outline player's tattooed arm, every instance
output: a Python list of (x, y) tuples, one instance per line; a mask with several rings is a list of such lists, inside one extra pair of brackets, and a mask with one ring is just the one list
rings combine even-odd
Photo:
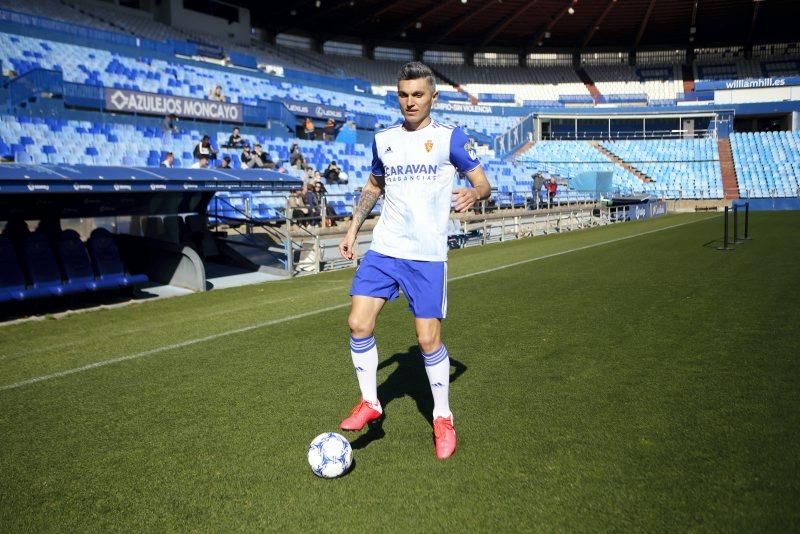
[(383, 191), (383, 186), (375, 176), (371, 175), (370, 178), (362, 190), (359, 201), (354, 211), (351, 224), (346, 234), (340, 243), (339, 247), (341, 255), (347, 259), (353, 259), (355, 256), (355, 242), (357, 234), (362, 225), (369, 215), (377, 202)]
[(353, 224), (357, 232), (369, 215), (377, 202), (381, 194), (381, 190), (376, 187), (368, 187), (372, 184), (368, 184), (362, 191), (359, 201), (353, 213)]

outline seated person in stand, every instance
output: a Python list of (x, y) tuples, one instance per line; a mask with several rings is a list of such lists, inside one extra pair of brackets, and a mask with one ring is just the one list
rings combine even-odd
[(290, 217), (295, 220), (302, 219), (296, 223), (301, 224), (307, 227), (308, 221), (303, 219), (308, 215), (308, 209), (306, 206), (304, 198), (307, 191), (307, 187), (303, 186), (303, 188), (294, 189), (291, 196), (288, 199), (288, 207), (290, 211)]
[(201, 156), (206, 156), (207, 159), (212, 160), (216, 160), (217, 152), (210, 143), (210, 139), (208, 135), (204, 135), (199, 143), (194, 147), (193, 155), (195, 159), (200, 159)]
[(191, 165), (191, 168), (196, 169), (204, 169), (209, 167), (209, 160), (207, 156), (201, 155), (198, 160)]
[(335, 139), (337, 131), (336, 126), (334, 119), (328, 119), (323, 129), (323, 140), (328, 141), (332, 141)]
[(223, 145), (228, 148), (242, 148), (244, 144), (244, 140), (240, 134), (240, 131), (238, 127), (234, 127), (226, 145)]
[(220, 85), (216, 85), (212, 90), (209, 95), (209, 99), (214, 101), (225, 102), (225, 98), (222, 93), (222, 89)]
[(305, 170), (309, 167), (297, 143), (293, 143), (291, 147), (290, 152), (290, 165), (297, 168)]
[(328, 166), (325, 170), (324, 175), (327, 184), (334, 184), (347, 183), (348, 181), (347, 176), (337, 164), (335, 160), (330, 162)]

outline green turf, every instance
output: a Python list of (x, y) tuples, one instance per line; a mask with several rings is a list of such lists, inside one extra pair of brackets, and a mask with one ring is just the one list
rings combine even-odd
[[(305, 462), (305, 447), (318, 432), (333, 430), (358, 397), (347, 345), (347, 288), (352, 271), (159, 301), (0, 328), (0, 387), (120, 357), (136, 358), (0, 391), (0, 531), (309, 531), (497, 530), (502, 531), (788, 531), (800, 529), (800, 346), (800, 246), (798, 213), (755, 213), (751, 217), (754, 239), (730, 254), (715, 251), (721, 228), (719, 215), (684, 215), (452, 252), (449, 273), (455, 277), (547, 255), (545, 259), (451, 281), (444, 335), (453, 360), (452, 400), (460, 440), (457, 455), (445, 463), (434, 459), (427, 413), (432, 405), (408, 310), (402, 301), (387, 305), (376, 332), (383, 363), (378, 377), (387, 415), (382, 431), (354, 435), (356, 468), (344, 478), (330, 481), (315, 478)], [(231, 331), (303, 313), (307, 316), (235, 333)]]

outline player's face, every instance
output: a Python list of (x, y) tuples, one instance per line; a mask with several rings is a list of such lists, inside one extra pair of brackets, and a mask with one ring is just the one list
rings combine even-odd
[(398, 81), (398, 102), (407, 127), (412, 130), (428, 124), (431, 108), (439, 93), (434, 93), (431, 87), (425, 78), (418, 78), (420, 79), (402, 80)]

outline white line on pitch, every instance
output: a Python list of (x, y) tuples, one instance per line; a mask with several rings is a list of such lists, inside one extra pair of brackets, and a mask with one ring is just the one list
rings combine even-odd
[[(308, 317), (344, 308), (350, 306), (350, 302), (331, 306), (268, 321), (236, 329), (159, 347), (129, 355), (100, 361), (82, 366), (28, 379), (14, 383), (0, 386), (0, 391), (15, 389), (37, 383), (67, 376), (118, 363), (214, 340)], [(558, 256), (606, 245), (708, 220), (710, 218), (702, 218), (647, 231), (598, 242), (562, 251), (523, 260), (487, 269), (450, 278), (449, 281), (456, 281)]]

